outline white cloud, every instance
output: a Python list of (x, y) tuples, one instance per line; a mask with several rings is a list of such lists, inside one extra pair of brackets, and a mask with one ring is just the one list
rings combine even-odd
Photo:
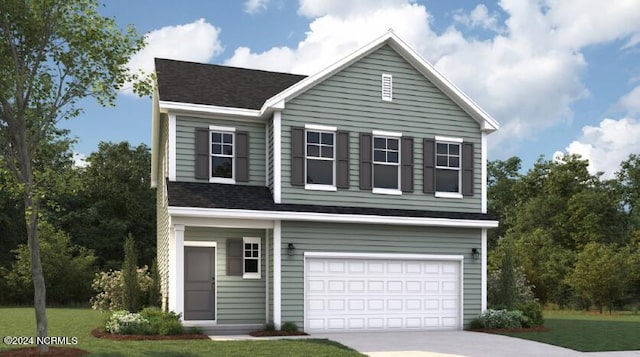
[(586, 126), (582, 128), (582, 136), (577, 140), (572, 142), (566, 149), (569, 154), (579, 154), (584, 158), (589, 159), (589, 172), (593, 174), (597, 172), (604, 172), (604, 178), (613, 178), (615, 173), (620, 167), (620, 163), (628, 158), (629, 153), (640, 153), (640, 120), (631, 118), (624, 118), (619, 120), (611, 119), (605, 119), (600, 122), (599, 126)]
[[(605, 2), (598, 0), (579, 1), (549, 0), (532, 1), (500, 0), (501, 15), (490, 13), (486, 6), (478, 5), (468, 13), (456, 12), (451, 25), (439, 34), (432, 29), (428, 9), (411, 0), (300, 0), (298, 13), (312, 19), (304, 39), (293, 47), (276, 47), (263, 52), (252, 52), (250, 48), (238, 48), (225, 64), (306, 74), (311, 74), (325, 67), (381, 35), (390, 28), (498, 120), (503, 128), (491, 137), (492, 152), (500, 148), (516, 145), (546, 128), (573, 120), (572, 104), (590, 95), (582, 78), (589, 65), (581, 52), (585, 47), (615, 41), (626, 41), (626, 47), (640, 34), (640, 1), (613, 0)], [(461, 26), (479, 26), (495, 32), (489, 39), (478, 39), (456, 28)]]
[(261, 11), (266, 10), (269, 0), (246, 0), (244, 4), (244, 10), (246, 13), (253, 14), (257, 13)]
[(632, 90), (632, 91), (621, 98), (618, 103), (625, 110), (630, 114), (640, 113), (640, 86), (638, 86)]
[(484, 4), (479, 4), (472, 10), (470, 14), (466, 14), (461, 12), (454, 15), (453, 18), (456, 21), (469, 27), (479, 27), (490, 30), (497, 31), (499, 30), (497, 24), (498, 19), (498, 15), (494, 13), (490, 15), (487, 8)]
[[(223, 47), (219, 39), (220, 29), (207, 22), (203, 18), (190, 23), (182, 25), (164, 27), (150, 32), (145, 35), (147, 44), (143, 49), (132, 57), (128, 64), (129, 69), (136, 72), (140, 69), (150, 74), (154, 68), (154, 57), (199, 62), (208, 62), (223, 51)], [(125, 86), (122, 91), (131, 94), (131, 86)]]
[(88, 166), (90, 165), (87, 161), (87, 156), (81, 153), (77, 152), (73, 152), (73, 157), (74, 167), (80, 168), (84, 168)]

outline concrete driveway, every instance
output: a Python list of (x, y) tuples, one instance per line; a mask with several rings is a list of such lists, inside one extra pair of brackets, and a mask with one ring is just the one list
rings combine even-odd
[(575, 356), (590, 357), (640, 357), (640, 351), (583, 353), (564, 348), (522, 339), (484, 333), (463, 331), (440, 331), (426, 332), (380, 332), (346, 333), (337, 334), (325, 333), (312, 334), (311, 338), (325, 338), (333, 340), (373, 357), (461, 357), (510, 357), (514, 356), (525, 357), (571, 357)]

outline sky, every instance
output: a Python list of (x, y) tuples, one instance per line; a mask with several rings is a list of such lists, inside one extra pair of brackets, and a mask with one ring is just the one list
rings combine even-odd
[[(590, 173), (604, 172), (604, 178), (612, 178), (622, 162), (632, 153), (640, 154), (640, 0), (516, 0), (486, 1), (448, 0), (197, 0), (177, 1), (109, 0), (101, 4), (100, 13), (113, 18), (122, 26), (134, 25), (139, 33), (146, 35), (147, 47), (130, 59), (129, 68), (153, 71), (153, 58), (157, 57), (310, 75), (319, 71), (382, 35), (390, 28), (501, 124), (501, 129), (488, 137), (488, 160), (504, 160), (512, 156), (521, 157), (525, 171), (542, 155), (549, 160), (558, 152), (579, 154), (590, 161)], [(115, 107), (103, 108), (90, 98), (81, 102), (85, 114), (62, 123), (78, 141), (73, 150), (81, 157), (96, 151), (100, 141), (119, 142), (125, 140), (134, 145), (151, 143), (151, 99), (137, 97), (125, 88), (118, 97)]]

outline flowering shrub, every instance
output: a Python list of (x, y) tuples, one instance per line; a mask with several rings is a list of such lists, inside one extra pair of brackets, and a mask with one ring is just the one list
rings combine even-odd
[[(90, 299), (93, 309), (98, 310), (107, 310), (112, 311), (125, 309), (124, 302), (124, 283), (121, 271), (110, 271), (106, 272), (101, 272), (96, 274), (91, 287), (98, 293)], [(148, 300), (149, 293), (153, 286), (153, 280), (146, 265), (137, 269), (137, 277), (139, 292), (143, 302)]]
[(512, 311), (487, 309), (486, 311), (482, 313), (475, 319), (471, 323), (471, 328), (478, 329), (490, 329), (513, 328), (520, 328), (524, 325), (528, 325), (527, 319), (521, 311), (517, 310)]
[(139, 313), (131, 313), (123, 310), (114, 312), (107, 320), (105, 326), (105, 331), (110, 333), (119, 334), (148, 334), (150, 330), (150, 322)]

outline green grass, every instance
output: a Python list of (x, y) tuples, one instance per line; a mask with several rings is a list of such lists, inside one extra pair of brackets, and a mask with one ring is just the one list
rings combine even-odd
[[(49, 324), (49, 336), (72, 337), (77, 337), (78, 345), (68, 347), (75, 347), (91, 352), (91, 356), (221, 356), (363, 356), (349, 348), (329, 340), (313, 339), (287, 340), (231, 341), (189, 340), (154, 341), (115, 341), (96, 338), (90, 335), (90, 331), (99, 325), (103, 318), (101, 313), (87, 308), (53, 308), (46, 310)], [(35, 336), (35, 317), (33, 308), (24, 308), (0, 308), (0, 336)], [(0, 352), (9, 348), (28, 347), (26, 346), (8, 346), (0, 343)]]
[(556, 345), (583, 352), (640, 350), (640, 315), (622, 314), (616, 314), (612, 315), (570, 311), (545, 311), (545, 326), (550, 330), (546, 332), (532, 332), (502, 333), (505, 335)]

